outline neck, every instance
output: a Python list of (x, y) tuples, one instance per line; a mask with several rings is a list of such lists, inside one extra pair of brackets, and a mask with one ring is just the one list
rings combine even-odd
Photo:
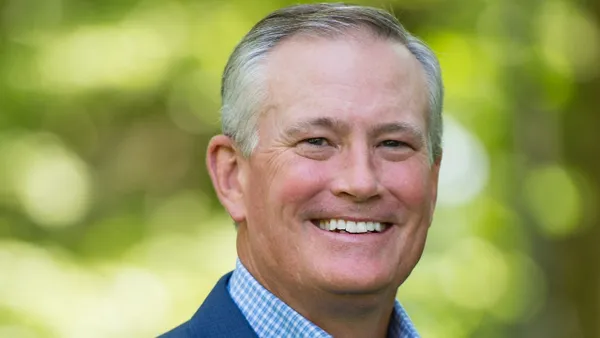
[[(265, 287), (275, 295), (303, 316), (334, 337), (367, 338), (386, 337), (394, 306), (395, 292), (383, 292), (375, 294), (338, 294), (316, 289), (295, 289), (271, 287), (267, 282)], [(258, 280), (263, 286), (264, 281)]]
[(260, 284), (304, 317), (334, 337), (348, 337), (352, 338), (373, 337), (386, 337), (393, 310), (396, 290), (384, 290), (368, 293), (336, 293), (314, 288), (309, 288), (288, 283), (283, 287), (269, 278), (269, 274), (261, 274), (255, 265), (251, 255), (246, 255), (238, 246), (238, 252), (240, 259), (246, 268)]
[(294, 299), (298, 308), (297, 311), (327, 332), (335, 337), (386, 337), (393, 310), (394, 302), (394, 293), (391, 295), (338, 295), (322, 294), (318, 297), (312, 298)]

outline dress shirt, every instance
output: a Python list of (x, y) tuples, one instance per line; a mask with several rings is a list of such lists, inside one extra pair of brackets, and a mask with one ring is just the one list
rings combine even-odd
[[(328, 338), (333, 337), (294, 310), (266, 289), (253, 277), (238, 259), (236, 263), (236, 267), (229, 282), (228, 289), (231, 296), (257, 335), (262, 338), (277, 337), (287, 337)], [(388, 329), (388, 338), (420, 338), (418, 334), (406, 312), (396, 299), (394, 306), (393, 313)]]

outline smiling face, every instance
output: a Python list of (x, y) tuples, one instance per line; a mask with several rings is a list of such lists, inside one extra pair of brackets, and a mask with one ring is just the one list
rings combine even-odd
[(394, 293), (420, 259), (435, 205), (439, 161), (430, 164), (427, 143), (427, 90), (421, 65), (403, 45), (365, 34), (357, 37), (332, 39), (296, 36), (282, 43), (273, 50), (267, 61), (268, 101), (258, 123), (259, 144), (249, 159), (239, 158), (238, 180), (241, 198), (228, 208), (240, 226), (238, 236), (238, 253), (245, 266), (264, 286), (284, 300), (294, 295), (315, 293), (349, 294)]

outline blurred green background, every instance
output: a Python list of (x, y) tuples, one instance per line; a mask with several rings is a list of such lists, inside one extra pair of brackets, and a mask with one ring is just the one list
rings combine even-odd
[[(266, 13), (296, 1), (133, 0), (0, 0), (0, 337), (152, 337), (188, 319), (220, 276), (235, 267), (235, 229), (215, 198), (204, 164), (206, 141), (219, 130), (220, 76), (227, 58), (237, 41)], [(437, 213), (423, 259), (398, 294), (424, 337), (600, 337), (600, 216), (598, 212), (600, 185), (600, 2), (567, 0), (421, 0), (387, 1), (356, 1), (392, 10), (410, 31), (426, 40), (439, 55), (447, 88), (445, 149)]]

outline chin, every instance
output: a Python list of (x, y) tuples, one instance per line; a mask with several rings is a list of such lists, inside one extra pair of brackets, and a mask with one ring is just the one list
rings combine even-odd
[(345, 268), (339, 266), (328, 271), (323, 281), (325, 287), (333, 293), (340, 294), (375, 294), (391, 290), (395, 291), (399, 285), (397, 282), (396, 271), (392, 271), (388, 269), (376, 269), (372, 266), (368, 268), (361, 268), (361, 266), (357, 266)]

